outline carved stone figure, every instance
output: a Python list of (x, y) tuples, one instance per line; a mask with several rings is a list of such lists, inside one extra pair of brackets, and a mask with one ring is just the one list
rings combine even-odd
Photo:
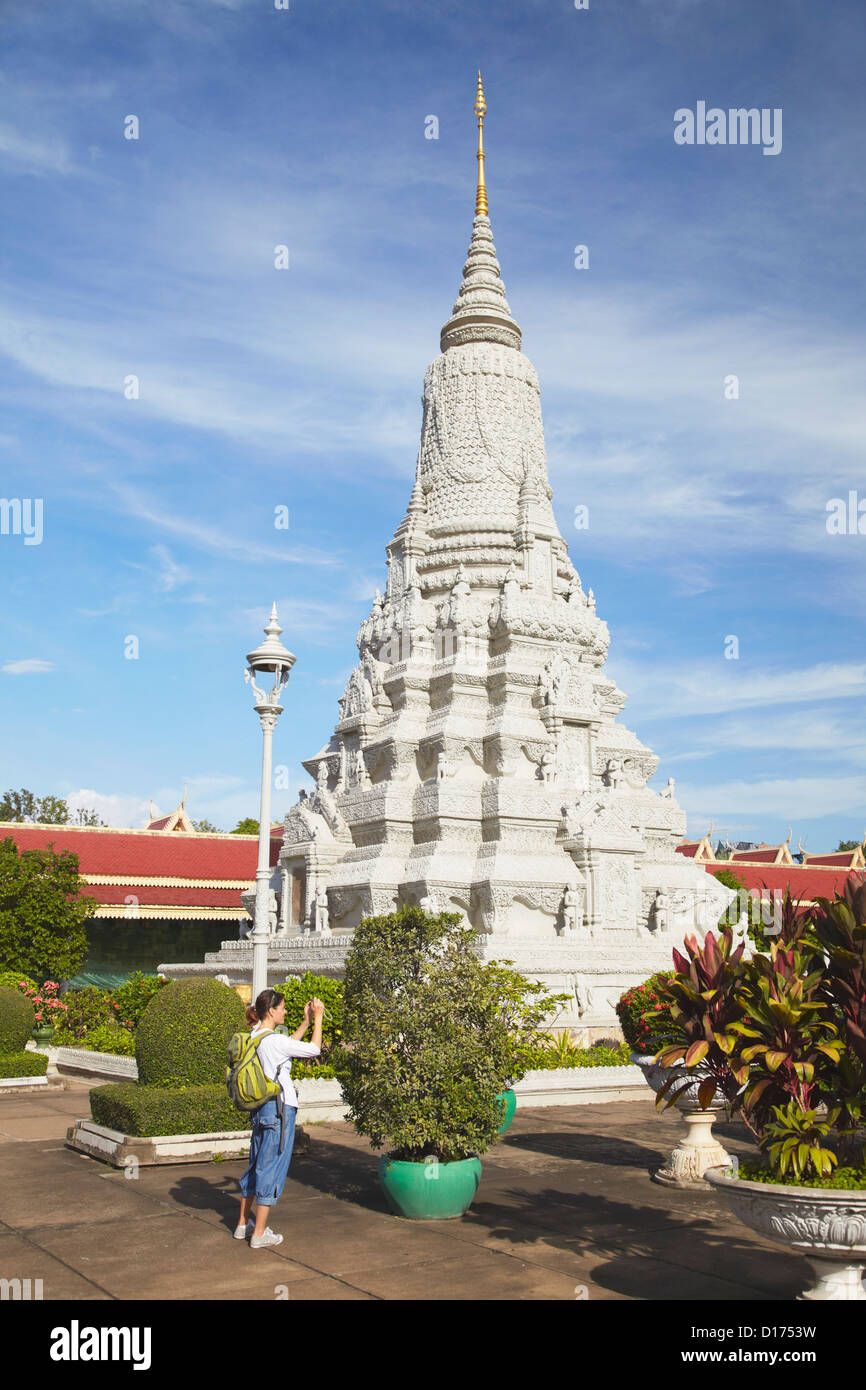
[(582, 973), (576, 973), (573, 977), (573, 989), (578, 1017), (581, 1018), (592, 1009), (594, 1001), (593, 990), (588, 976)]
[(317, 893), (315, 899), (315, 930), (325, 936), (329, 931), (329, 910), (327, 890), (323, 885)]
[(576, 882), (571, 882), (564, 893), (563, 906), (564, 930), (566, 934), (578, 933), (583, 925), (583, 897)]
[(654, 926), (656, 931), (661, 934), (666, 935), (670, 934), (671, 920), (671, 905), (669, 897), (663, 889), (659, 889), (656, 894), (653, 909)]
[(603, 775), (603, 781), (608, 787), (615, 788), (618, 786), (622, 773), (623, 764), (621, 759), (617, 757), (613, 757), (608, 760), (606, 769)]
[(556, 751), (548, 747), (542, 755), (540, 767), (541, 777), (544, 783), (549, 785), (555, 782), (556, 778)]
[(659, 793), (660, 797), (667, 799), (671, 799), (674, 797), (675, 785), (675, 780), (673, 777), (669, 777), (667, 782)]

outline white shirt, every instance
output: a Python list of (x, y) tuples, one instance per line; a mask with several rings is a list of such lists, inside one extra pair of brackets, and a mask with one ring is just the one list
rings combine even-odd
[[(279, 1078), (285, 1104), (298, 1108), (298, 1099), (291, 1077), (291, 1058), (310, 1058), (320, 1056), (321, 1049), (316, 1044), (274, 1032), (270, 1032), (259, 1045), (258, 1052), (264, 1073), (269, 1080), (276, 1080), (277, 1068), (281, 1068)], [(260, 1023), (249, 1035), (254, 1038), (265, 1030)]]

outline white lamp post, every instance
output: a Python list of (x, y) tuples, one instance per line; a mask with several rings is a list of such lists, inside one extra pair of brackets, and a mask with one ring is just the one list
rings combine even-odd
[[(253, 952), (252, 1001), (267, 985), (267, 961), (269, 941), (270, 827), (272, 757), (272, 737), (277, 720), (283, 709), (278, 698), (288, 682), (290, 670), (296, 659), (279, 640), (281, 632), (274, 603), (268, 625), (265, 629), (266, 640), (247, 656), (246, 682), (251, 684), (256, 700), (254, 707), (259, 716), (263, 732), (263, 749), (258, 858), (253, 932), (251, 936)], [(272, 673), (274, 677), (273, 686), (267, 695), (256, 683), (256, 675)]]

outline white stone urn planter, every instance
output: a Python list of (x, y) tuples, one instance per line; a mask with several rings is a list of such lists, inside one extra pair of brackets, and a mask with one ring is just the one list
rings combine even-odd
[(672, 1074), (692, 1081), (686, 1090), (682, 1091), (674, 1103), (685, 1121), (685, 1130), (662, 1168), (653, 1175), (654, 1180), (664, 1185), (687, 1189), (705, 1191), (704, 1175), (709, 1168), (731, 1165), (731, 1158), (712, 1134), (713, 1123), (725, 1110), (725, 1100), (717, 1090), (710, 1106), (702, 1110), (698, 1097), (698, 1087), (707, 1076), (700, 1066), (690, 1069), (680, 1065), (669, 1068), (658, 1066), (651, 1055), (632, 1053), (631, 1060), (642, 1072), (647, 1083), (657, 1094)]
[(826, 1301), (866, 1301), (862, 1279), (866, 1258), (866, 1189), (824, 1189), (749, 1181), (735, 1176), (729, 1166), (709, 1169), (704, 1180), (725, 1195), (731, 1210), (742, 1222), (761, 1234), (806, 1256), (816, 1276), (814, 1284), (798, 1297), (803, 1300)]

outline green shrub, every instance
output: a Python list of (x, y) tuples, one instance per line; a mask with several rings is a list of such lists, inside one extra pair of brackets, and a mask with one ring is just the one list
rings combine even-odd
[[(866, 1168), (843, 1167), (834, 1169), (832, 1175), (820, 1178), (807, 1174), (798, 1176), (789, 1172), (784, 1175), (784, 1185), (837, 1190), (866, 1189)], [(737, 1174), (739, 1178), (749, 1181), (776, 1184), (780, 1182), (780, 1175), (758, 1161), (740, 1163)]]
[(151, 1000), (168, 982), (165, 978), (136, 971), (132, 973), (125, 983), (110, 993), (110, 1008), (115, 1015), (116, 1021), (125, 1027), (134, 1029), (138, 1024), (144, 1012)]
[(135, 1053), (141, 1085), (172, 1087), (224, 1084), (228, 1041), (234, 1033), (248, 1030), (245, 1007), (234, 990), (212, 979), (190, 978), (172, 982), (158, 991), (147, 1005), (135, 1034)]
[(37, 982), (22, 972), (11, 970), (0, 971), (0, 987), (20, 988), (22, 984), (30, 988), (37, 988)]
[(628, 1065), (630, 1061), (630, 1050), (627, 1044), (618, 1042), (603, 1046), (594, 1045), (588, 1048), (582, 1048), (570, 1043), (567, 1049), (558, 1043), (554, 1045), (538, 1044), (521, 1048), (521, 1060), (524, 1070), (544, 1070), (562, 1068), (578, 1068)]
[(333, 1060), (326, 1062), (321, 1062), (316, 1059), (293, 1059), (291, 1067), (291, 1076), (294, 1081), (310, 1079), (311, 1080), (333, 1079), (337, 1074), (337, 1069)]
[(547, 1045), (550, 1035), (539, 1031), (543, 1024), (550, 1024), (572, 1000), (571, 994), (550, 994), (540, 982), (527, 979), (512, 968), (514, 963), (505, 959), (486, 963), (484, 971), (489, 987), (494, 991), (499, 1002), (499, 1017), (507, 1028), (512, 1055), (509, 1071), (510, 1081), (517, 1081), (536, 1064), (532, 1059), (540, 1048)]
[[(325, 1006), (322, 1030), (322, 1060), (304, 1063), (305, 1067), (312, 1065), (314, 1069), (310, 1074), (320, 1076), (334, 1048), (341, 1043), (343, 1035), (343, 982), (307, 972), (302, 976), (291, 977), (283, 984), (277, 987), (278, 991), (284, 994), (286, 1006), (285, 1025), (291, 1034), (303, 1023), (305, 1002), (314, 997), (320, 998)], [(292, 1076), (299, 1076), (298, 1063), (293, 1061)]]
[(224, 1132), (234, 1132), (250, 1128), (252, 1119), (234, 1107), (227, 1094), (225, 1085), (197, 1085), (185, 1087), (150, 1087), (133, 1083), (114, 1083), (90, 1089), (91, 1116), (95, 1122), (130, 1135), (137, 1136)]
[(26, 1043), (31, 1037), (35, 1022), (35, 1014), (31, 1002), (19, 989), (2, 986), (0, 990), (0, 1055), (22, 1052)]
[(626, 1042), (633, 1052), (644, 1055), (655, 1055), (666, 1042), (671, 1042), (678, 1035), (668, 1007), (663, 1001), (659, 991), (660, 986), (674, 977), (674, 971), (664, 971), (654, 974), (641, 984), (626, 991), (620, 998), (616, 1006), (616, 1011)]
[(378, 1148), (387, 1144), (394, 1158), (420, 1161), (432, 1155), (444, 1162), (482, 1153), (496, 1141), (502, 1112), (495, 1099), (511, 1079), (514, 1052), (494, 973), (488, 972), (477, 957), (478, 935), (456, 914), (429, 915), (417, 908), (406, 907), (390, 915), (363, 919), (356, 929), (345, 967), (344, 1022), (346, 1045), (339, 1056), (338, 1073), (354, 1127)]
[(135, 1042), (132, 1033), (127, 1029), (114, 1024), (104, 1024), (90, 1029), (82, 1039), (65, 1030), (57, 1030), (52, 1041), (52, 1045), (77, 1048), (120, 1055), (134, 1056)]
[(0, 1079), (45, 1075), (49, 1060), (47, 1056), (41, 1053), (33, 1051), (22, 1051), (9, 1053), (0, 1053)]
[(109, 1024), (116, 1015), (116, 1011), (111, 1008), (109, 992), (94, 986), (85, 986), (79, 989), (68, 991), (63, 997), (63, 1002), (68, 1006), (63, 1024), (63, 1032), (77, 1039), (84, 1039), (90, 1030)]

